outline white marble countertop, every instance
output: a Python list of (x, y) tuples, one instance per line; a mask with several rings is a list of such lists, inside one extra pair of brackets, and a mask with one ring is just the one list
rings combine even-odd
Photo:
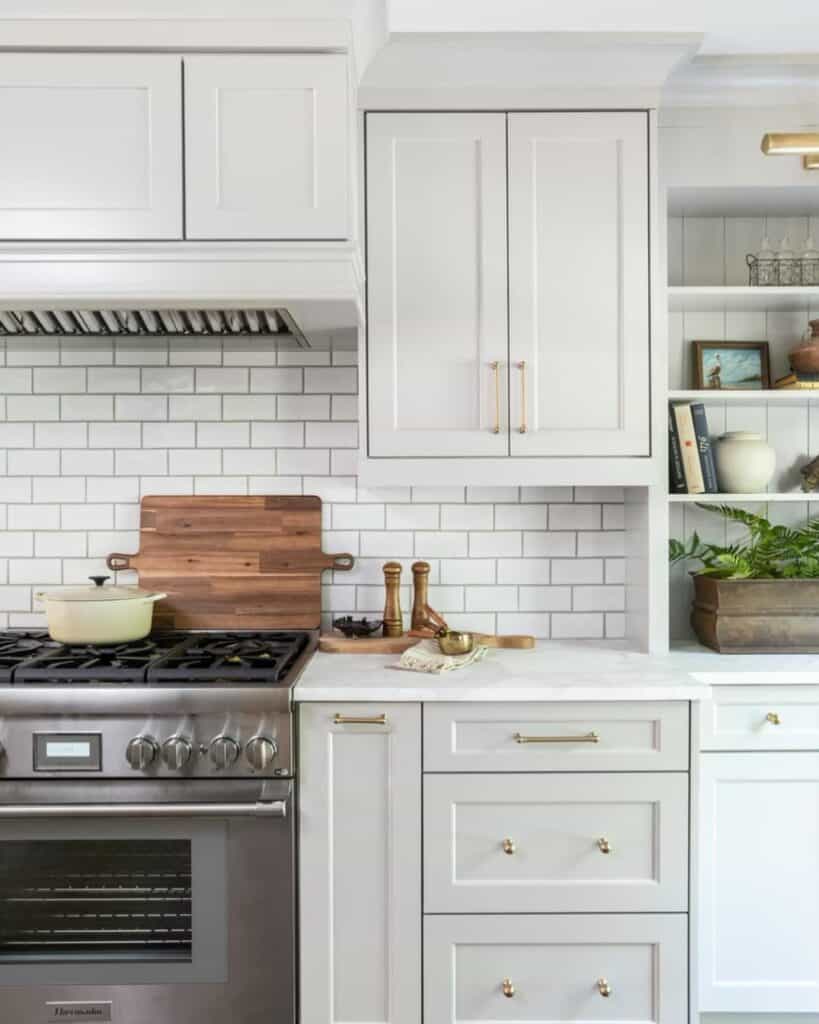
[(398, 655), (316, 654), (295, 686), (295, 701), (529, 701), (696, 700), (709, 697), (709, 685), (676, 666), (674, 657), (654, 657), (624, 650), (622, 645), (591, 645), (545, 642), (532, 650), (490, 650), (484, 661), (450, 673), (435, 675), (398, 669)]
[(819, 655), (720, 655), (698, 646), (676, 650), (667, 655), (655, 656), (628, 651), (621, 642), (543, 642), (530, 651), (491, 650), (482, 662), (454, 672), (432, 675), (398, 669), (398, 655), (316, 654), (295, 686), (294, 697), (297, 702), (328, 701), (406, 701), (410, 702), (491, 701), (706, 700), (713, 685), (779, 685), (819, 684)]

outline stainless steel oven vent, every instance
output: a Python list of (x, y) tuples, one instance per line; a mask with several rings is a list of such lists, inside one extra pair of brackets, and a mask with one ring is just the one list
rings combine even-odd
[(228, 309), (146, 309), (100, 309), (0, 310), (0, 336), (39, 336), (144, 338), (191, 337), (271, 339), (277, 344), (309, 348), (310, 344), (288, 311), (282, 308)]

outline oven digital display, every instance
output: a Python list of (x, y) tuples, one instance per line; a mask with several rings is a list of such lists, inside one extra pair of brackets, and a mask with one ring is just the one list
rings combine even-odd
[(90, 742), (86, 741), (81, 742), (79, 741), (70, 742), (60, 741), (46, 741), (46, 756), (49, 758), (89, 758), (91, 753), (91, 747)]
[(80, 734), (53, 733), (49, 734), (34, 734), (33, 766), (35, 771), (98, 771), (102, 770), (101, 757), (101, 736), (97, 734)]

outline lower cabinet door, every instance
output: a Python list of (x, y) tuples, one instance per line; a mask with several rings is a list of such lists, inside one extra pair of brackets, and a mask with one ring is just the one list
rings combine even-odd
[(506, 1021), (558, 1024), (565, 1022), (628, 1022), (632, 1024), (684, 1024), (687, 1020), (687, 915), (629, 915), (490, 915), (426, 916), (424, 928), (425, 1024), (459, 1024)]
[(319, 703), (299, 707), (299, 789), (300, 1019), (303, 1024), (335, 1024), (357, 1022), (372, 1024), (421, 1024), (421, 720), (419, 704), (388, 705)]
[(427, 774), (424, 778), (424, 906), (427, 913), (684, 912), (687, 908), (688, 874), (688, 777), (686, 773), (585, 773), (518, 774), (512, 781), (508, 774)]
[(700, 1012), (763, 1013), (819, 1013), (819, 781), (819, 752), (704, 753), (700, 760), (699, 922), (698, 927), (699, 1007)]

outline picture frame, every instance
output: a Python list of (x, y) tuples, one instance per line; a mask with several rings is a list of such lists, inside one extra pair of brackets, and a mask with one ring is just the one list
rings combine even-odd
[(771, 389), (769, 343), (765, 341), (715, 341), (692, 341), (694, 368), (694, 387), (699, 390), (747, 390), (752, 391)]

